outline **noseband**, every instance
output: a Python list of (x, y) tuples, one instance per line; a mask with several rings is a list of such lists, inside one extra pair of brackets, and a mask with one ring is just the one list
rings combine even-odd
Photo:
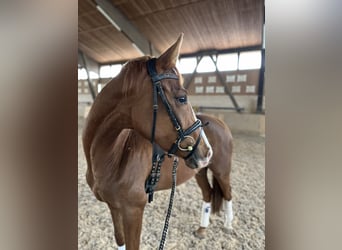
[[(165, 79), (172, 79), (179, 80), (179, 78), (176, 74), (172, 73), (168, 73), (158, 74), (156, 70), (156, 58), (151, 58), (147, 63), (147, 67), (148, 73), (151, 78), (153, 86), (153, 121), (152, 130), (151, 143), (154, 144), (157, 114), (158, 108), (158, 94), (167, 112), (174, 127), (178, 134), (176, 141), (172, 145), (168, 152), (168, 155), (172, 155), (176, 153), (178, 149), (185, 152), (190, 152), (184, 159), (189, 158), (195, 151), (200, 141), (202, 133), (202, 129), (203, 125), (199, 119), (190, 127), (184, 131), (181, 126), (168, 101), (161, 85), (161, 81)], [(181, 148), (181, 142), (187, 138), (194, 144), (185, 148)], [(196, 141), (191, 135), (191, 134), (200, 127), (201, 131)]]

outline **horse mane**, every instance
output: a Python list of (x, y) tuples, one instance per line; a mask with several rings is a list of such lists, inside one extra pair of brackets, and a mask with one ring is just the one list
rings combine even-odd
[[(128, 61), (123, 67), (119, 75), (117, 76), (126, 84), (123, 84), (122, 89), (123, 96), (126, 97), (131, 95), (133, 91), (139, 92), (141, 84), (136, 84), (136, 82), (140, 82), (142, 83), (147, 75), (146, 62), (152, 57), (146, 56), (144, 56), (139, 58)], [(146, 74), (142, 74), (142, 72), (146, 72)]]
[[(139, 58), (138, 58), (128, 61), (123, 67), (119, 75), (118, 76), (119, 79), (125, 83), (122, 87), (122, 93), (124, 97), (131, 96), (134, 92), (137, 93), (141, 93), (140, 88), (143, 84), (138, 84), (143, 82), (145, 77), (148, 76), (147, 71), (146, 62), (152, 57), (148, 56), (144, 56)], [(171, 72), (176, 73), (179, 77), (179, 81), (182, 87), (183, 85), (183, 78), (176, 67), (175, 67), (165, 72)], [(147, 74), (142, 74), (142, 72), (144, 72)]]

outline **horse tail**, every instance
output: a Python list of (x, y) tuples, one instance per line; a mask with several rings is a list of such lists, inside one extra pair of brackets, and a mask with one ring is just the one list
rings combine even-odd
[(213, 214), (218, 213), (221, 209), (223, 203), (224, 195), (223, 197), (223, 192), (217, 180), (213, 174), (212, 177), (212, 185), (213, 183), (212, 191), (211, 208), (211, 210)]

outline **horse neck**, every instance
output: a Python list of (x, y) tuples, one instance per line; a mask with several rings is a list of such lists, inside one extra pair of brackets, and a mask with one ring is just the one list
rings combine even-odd
[(119, 79), (114, 79), (106, 85), (106, 89), (102, 90), (95, 100), (89, 113), (83, 134), (83, 142), (85, 154), (89, 155), (91, 146), (97, 139), (104, 138), (105, 141), (114, 140), (124, 128), (131, 128), (131, 120), (129, 106), (129, 97), (125, 97), (122, 91), (122, 85), (125, 83)]

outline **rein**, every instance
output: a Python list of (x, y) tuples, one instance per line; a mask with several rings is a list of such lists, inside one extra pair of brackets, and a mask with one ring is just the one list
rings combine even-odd
[(176, 155), (174, 158), (172, 173), (172, 187), (170, 195), (169, 204), (163, 230), (162, 235), (161, 242), (160, 240), (159, 250), (163, 250), (164, 248), (166, 238), (168, 230), (170, 216), (171, 216), (172, 209), (173, 205), (173, 201), (175, 192), (176, 184), (176, 176), (177, 178), (176, 172), (178, 165), (178, 158)]

